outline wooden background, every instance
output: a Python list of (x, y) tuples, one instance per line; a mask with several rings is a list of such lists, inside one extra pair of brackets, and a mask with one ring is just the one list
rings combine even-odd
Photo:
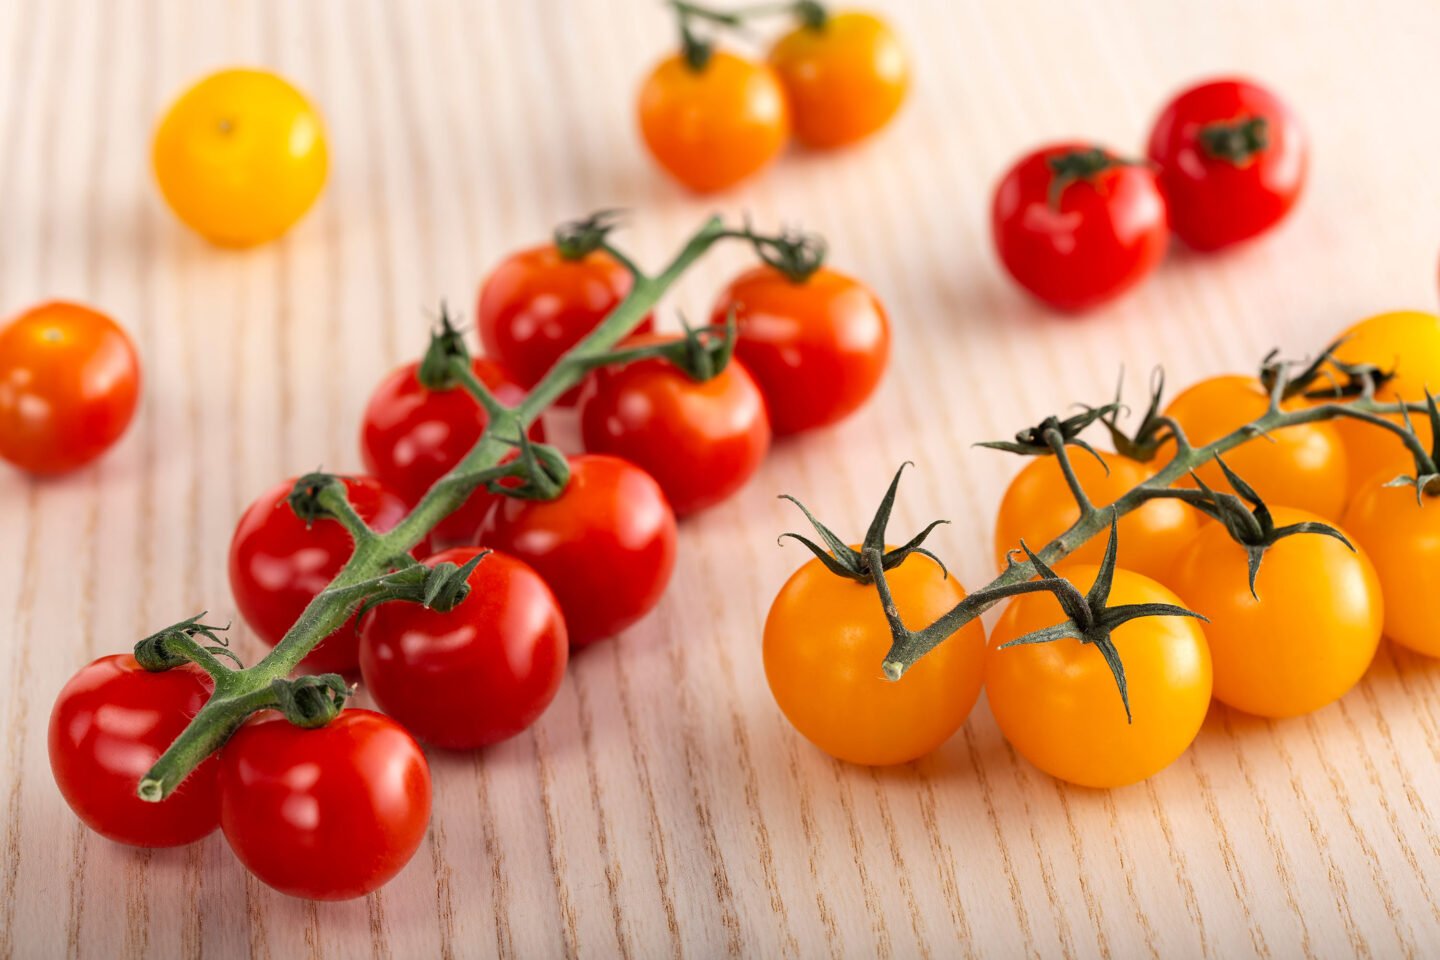
[[(911, 103), (883, 138), (840, 156), (791, 155), (767, 176), (721, 198), (692, 199), (651, 170), (631, 125), (638, 79), (672, 44), (667, 14), (652, 0), (416, 3), (8, 0), (0, 5), (0, 314), (57, 294), (98, 303), (134, 332), (149, 376), (142, 413), (124, 443), (96, 468), (44, 484), (0, 472), (0, 956), (898, 956), (1433, 956), (1440, 947), (1440, 666), (1385, 646), (1363, 686), (1316, 716), (1270, 724), (1215, 707), (1192, 751), (1151, 782), (1108, 793), (1061, 787), (1011, 753), (983, 704), (949, 745), (913, 767), (874, 771), (838, 765), (803, 742), (780, 717), (762, 679), (758, 633), (769, 599), (803, 554), (773, 539), (800, 519), (774, 495), (790, 490), (855, 536), (896, 464), (912, 457), (897, 528), (948, 516), (935, 544), (970, 585), (988, 577), (991, 512), (1018, 460), (970, 448), (1074, 402), (1106, 400), (1123, 364), (1132, 390), (1162, 361), (1177, 387), (1204, 373), (1249, 368), (1274, 344), (1300, 354), (1358, 317), (1396, 307), (1434, 308), (1440, 219), (1435, 74), (1440, 5), (1409, 3), (880, 2), (909, 43), (918, 73)], [(433, 756), (438, 798), (429, 840), (398, 880), (370, 899), (332, 906), (287, 900), (246, 877), (218, 835), (186, 850), (140, 853), (89, 836), (58, 799), (47, 768), (44, 727), (57, 688), (83, 663), (200, 609), (231, 616), (224, 561), (233, 520), (252, 496), (278, 478), (317, 466), (355, 470), (358, 415), (376, 378), (419, 350), (440, 297), (468, 310), (480, 275), (508, 250), (542, 240), (553, 222), (605, 205), (634, 211), (623, 239), (643, 262), (656, 264), (712, 209), (812, 227), (830, 236), (835, 265), (871, 281), (892, 310), (897, 350), (877, 401), (842, 428), (781, 446), (745, 494), (687, 525), (670, 598), (639, 627), (578, 657), (557, 701), (531, 733), (477, 756)], [(1043, 139), (1084, 136), (1136, 151), (1159, 104), (1183, 82), (1234, 69), (1262, 77), (1291, 100), (1313, 133), (1313, 178), (1298, 214), (1276, 235), (1222, 260), (1175, 255), (1136, 296), (1076, 323), (1045, 315), (1003, 282), (988, 242), (988, 193), (1006, 163)], [(148, 133), (167, 100), (206, 70), (239, 62), (274, 66), (311, 93), (327, 117), (334, 171), (321, 205), (282, 243), (249, 253), (218, 252), (187, 233), (164, 211), (147, 173)], [(697, 316), (747, 255), (729, 248), (707, 258), (672, 300)]]

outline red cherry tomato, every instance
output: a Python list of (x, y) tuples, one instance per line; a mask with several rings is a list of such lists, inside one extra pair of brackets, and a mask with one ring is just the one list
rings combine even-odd
[[(432, 392), (421, 385), (416, 376), (419, 364), (411, 363), (394, 370), (375, 389), (366, 408), (361, 433), (361, 451), (367, 472), (413, 507), (438, 479), (454, 467), (474, 447), (489, 419), (480, 404), (462, 388)], [(445, 518), (432, 532), (431, 539), (436, 544), (470, 542), (493, 502), (493, 497), (478, 489), (463, 506)], [(513, 405), (523, 399), (525, 392), (502, 366), (484, 357), (472, 360), (473, 372), (504, 404)], [(544, 429), (538, 422), (528, 432), (532, 440), (544, 441)]]
[(672, 573), (676, 549), (676, 518), (657, 483), (644, 471), (620, 458), (585, 453), (570, 459), (572, 474), (565, 491), (554, 501), (530, 501), (504, 497), (492, 510), (482, 530), (481, 543), (526, 562), (547, 581), (561, 605), (572, 644), (582, 645), (615, 635), (641, 618), (657, 604)]
[[(256, 499), (241, 517), (232, 539), (229, 557), (229, 580), (238, 610), (260, 640), (271, 646), (278, 644), (311, 600), (326, 587), (353, 554), (353, 543), (349, 533), (334, 519), (318, 519), (308, 528), (287, 503), (294, 479), (275, 486)], [(407, 514), (403, 501), (371, 477), (344, 478), (348, 496), (358, 515), (379, 533), (391, 529)], [(354, 672), (358, 666), (359, 637), (352, 617), (306, 656), (302, 666), (316, 672)]]
[[(583, 390), (579, 408), (583, 441), (587, 451), (611, 454), (629, 460), (656, 478), (676, 514), (683, 516), (715, 504), (735, 493), (757, 470), (769, 448), (771, 433), (763, 395), (741, 363), (733, 360), (717, 375), (699, 383), (666, 359), (653, 359), (598, 371)], [(669, 338), (651, 337), (632, 341), (632, 345)]]
[(48, 740), (51, 769), (63, 798), (88, 827), (111, 840), (143, 847), (171, 847), (189, 843), (210, 834), (219, 822), (217, 763), (208, 758), (162, 803), (143, 802), (137, 795), (138, 783), (206, 702), (214, 684), (200, 668), (189, 664), (154, 674), (143, 669), (130, 654), (105, 656), (84, 667), (61, 689), (50, 718)]
[(1150, 274), (1163, 258), (1168, 238), (1166, 205), (1153, 172), (1145, 166), (1122, 161), (1105, 149), (1081, 144), (1062, 144), (1045, 147), (1024, 157), (1008, 171), (996, 188), (992, 209), (992, 229), (998, 255), (1013, 279), (1036, 298), (1062, 311), (1081, 311), (1116, 297)]
[(328, 726), (304, 730), (277, 716), (249, 722), (236, 733), (220, 754), (220, 824), (229, 845), (248, 870), (271, 887), (292, 896), (323, 900), (351, 899), (371, 893), (396, 875), (409, 861), (425, 836), (431, 811), (431, 777), (425, 756), (411, 735), (391, 719), (369, 710), (345, 709)]
[(131, 421), (138, 402), (140, 378), (138, 357), (128, 335), (110, 318), (87, 307), (72, 303), (51, 302), (33, 308), (0, 328), (0, 457), (33, 474), (56, 474), (77, 468), (100, 456), (122, 436)]
[(888, 362), (890, 339), (888, 320), (881, 302), (863, 283), (824, 267), (802, 282), (795, 282), (770, 265), (760, 265), (740, 275), (721, 293), (712, 312), (712, 323), (723, 324), (733, 308), (740, 333), (735, 353), (758, 384), (766, 400), (772, 428), (778, 436), (832, 424), (855, 412), (877, 388)]
[[(558, 691), (568, 659), (567, 629), (558, 604), (547, 584), (527, 565), (500, 552), (489, 552), (469, 575), (470, 592), (460, 605), (446, 614), (404, 601), (382, 604), (367, 616), (362, 633), (361, 666), (364, 683), (381, 708), (424, 742), (451, 749), (473, 749), (502, 741), (527, 729), (543, 712)], [(439, 553), (424, 562), (432, 566), (447, 561), (463, 565), (479, 552), (479, 548), (459, 548)]]
[(1299, 123), (1288, 107), (1271, 92), (1248, 81), (1228, 79), (1203, 83), (1183, 91), (1167, 105), (1156, 122), (1150, 138), (1149, 158), (1159, 169), (1161, 187), (1168, 199), (1171, 228), (1189, 247), (1204, 251), (1217, 250), (1247, 240), (1272, 228), (1292, 209), (1304, 185), (1307, 167), (1307, 143)]
[[(629, 293), (634, 279), (622, 265), (602, 249), (569, 260), (551, 243), (512, 254), (491, 273), (480, 289), (477, 312), (478, 331), (486, 354), (500, 362), (526, 389), (537, 383), (562, 355), (596, 327)], [(577, 391), (571, 390), (560, 403), (573, 404)], [(639, 329), (649, 329), (648, 316)]]

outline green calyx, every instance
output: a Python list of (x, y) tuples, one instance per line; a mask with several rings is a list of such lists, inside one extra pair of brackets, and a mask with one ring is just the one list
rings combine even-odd
[(816, 0), (798, 0), (791, 7), (793, 13), (805, 28), (816, 31), (822, 31), (827, 24), (829, 16), (825, 6)]
[(835, 575), (866, 585), (874, 580), (867, 555), (879, 555), (881, 570), (892, 570), (913, 554), (921, 554), (933, 560), (948, 577), (943, 562), (921, 544), (937, 526), (949, 522), (944, 520), (934, 520), (904, 545), (891, 550), (885, 551), (886, 530), (895, 501), (901, 476), (905, 467), (913, 465), (907, 461), (896, 472), (867, 530), (860, 550), (855, 550), (822, 523), (795, 497), (784, 493), (780, 498), (794, 503), (802, 511), (824, 544), (820, 545), (800, 534), (787, 532), (779, 537), (781, 544), (787, 537), (798, 541)]
[(1257, 116), (1213, 123), (1203, 126), (1198, 134), (1198, 140), (1205, 153), (1212, 158), (1225, 161), (1237, 166), (1246, 165), (1269, 146), (1268, 120), (1264, 117)]
[(444, 302), (441, 302), (439, 319), (417, 369), (417, 378), (422, 386), (431, 391), (443, 391), (451, 389), (458, 385), (455, 369), (457, 363), (469, 366), (470, 355), (461, 332), (457, 327)]
[(1038, 424), (1018, 431), (1013, 441), (989, 441), (975, 444), (980, 447), (1000, 450), (1026, 456), (1054, 456), (1065, 446), (1074, 446), (1085, 451), (1097, 460), (1108, 473), (1108, 466), (1098, 452), (1080, 436), (1091, 425), (1108, 417), (1115, 417), (1122, 408), (1118, 401), (1099, 407), (1088, 408), (1080, 413), (1064, 419), (1051, 415)]
[(609, 233), (620, 225), (625, 211), (614, 209), (599, 210), (584, 219), (567, 222), (556, 228), (553, 234), (554, 245), (563, 259), (571, 261), (579, 260), (602, 248), (607, 241)]
[[(151, 672), (161, 672), (198, 659), (192, 651), (200, 650), (216, 656), (223, 656), (233, 661), (237, 667), (243, 668), (243, 664), (229, 648), (228, 639), (220, 635), (229, 630), (229, 625), (217, 626), (203, 623), (206, 612), (200, 614), (165, 628), (139, 641), (134, 648), (133, 655), (142, 668)], [(198, 639), (209, 640), (209, 645), (202, 645)]]
[(1128, 433), (1119, 425), (1119, 417), (1125, 409), (1120, 400), (1120, 391), (1118, 387), (1115, 401), (1106, 408), (1108, 412), (1099, 418), (1109, 433), (1115, 450), (1119, 455), (1138, 462), (1150, 462), (1156, 457), (1161, 447), (1175, 436), (1175, 423), (1161, 414), (1165, 381), (1163, 370), (1157, 367), (1152, 373), (1150, 399), (1147, 409), (1135, 429)]
[(749, 239), (758, 257), (764, 262), (784, 275), (793, 283), (803, 284), (823, 266), (828, 251), (825, 240), (819, 235), (796, 230), (786, 229), (776, 236), (767, 236), (754, 233), (747, 225), (743, 235)]
[(330, 674), (301, 676), (293, 679), (277, 679), (270, 682), (269, 689), (275, 700), (275, 708), (293, 725), (306, 729), (314, 729), (325, 726), (338, 716), (353, 690), (339, 674)]
[(306, 474), (297, 479), (287, 499), (288, 503), (295, 515), (303, 521), (307, 528), (312, 527), (316, 520), (337, 517), (333, 509), (322, 501), (327, 488), (339, 487), (343, 490), (343, 481), (335, 475), (319, 471)]
[(1093, 181), (1111, 168), (1140, 165), (1138, 161), (1116, 157), (1101, 147), (1096, 146), (1086, 149), (1072, 150), (1049, 158), (1047, 162), (1052, 175), (1047, 197), (1050, 208), (1058, 210), (1064, 193), (1072, 184), (1083, 181)]
[[(567, 458), (559, 449), (550, 445), (533, 443), (523, 431), (517, 440), (506, 439), (501, 442), (519, 449), (519, 455), (512, 463), (508, 476), (490, 480), (486, 486), (490, 493), (525, 500), (554, 500), (562, 494), (569, 481), (571, 472)], [(520, 483), (512, 482), (519, 477)]]
[(431, 566), (419, 563), (412, 563), (365, 585), (369, 596), (359, 609), (355, 618), (355, 627), (358, 632), (365, 615), (376, 606), (391, 602), (406, 602), (415, 603), (441, 613), (450, 612), (463, 603), (470, 593), (469, 576), (479, 564), (492, 551), (482, 550), (462, 565), (447, 561)]
[[(1424, 497), (1440, 497), (1440, 414), (1435, 397), (1427, 389), (1425, 393), (1428, 419), (1432, 434), (1432, 445), (1428, 455), (1422, 454), (1419, 449), (1411, 450), (1416, 472), (1412, 475), (1402, 475), (1388, 482), (1385, 486), (1413, 486), (1416, 492), (1417, 503), (1424, 504)], [(1406, 428), (1412, 436), (1418, 437), (1407, 408), (1401, 408)]]

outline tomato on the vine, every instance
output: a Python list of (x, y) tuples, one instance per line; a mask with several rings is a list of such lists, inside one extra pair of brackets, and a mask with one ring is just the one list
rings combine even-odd
[[(581, 433), (586, 451), (622, 457), (648, 472), (660, 485), (677, 516), (687, 515), (724, 500), (743, 486), (759, 467), (770, 445), (771, 433), (764, 397), (741, 362), (734, 359), (712, 377), (699, 382), (667, 359), (656, 358), (598, 370), (584, 387), (579, 405)], [(653, 336), (634, 339), (624, 346), (631, 347), (673, 339)]]
[(999, 258), (1013, 279), (1036, 298), (1062, 311), (1081, 311), (1118, 296), (1152, 272), (1162, 259), (1168, 243), (1167, 206), (1151, 169), (1121, 158), (1101, 147), (1069, 143), (1046, 146), (1022, 158), (1004, 175), (994, 192), (991, 229)]
[[(887, 681), (879, 668), (891, 646), (892, 633), (873, 586), (832, 574), (818, 559), (811, 559), (787, 581), (771, 606), (764, 628), (763, 657), (767, 681), (779, 707), (793, 726), (820, 749), (840, 759), (866, 765), (888, 765), (909, 762), (938, 748), (963, 725), (980, 693), (985, 651), (985, 633), (979, 619), (970, 622), (913, 665), (898, 681)], [(916, 630), (953, 609), (967, 595), (959, 582), (928, 557), (911, 555), (885, 574), (898, 609), (905, 622)]]
[(1389, 465), (1368, 476), (1345, 513), (1342, 527), (1366, 553), (1374, 564), (1384, 599), (1384, 635), (1404, 647), (1430, 657), (1440, 657), (1440, 630), (1437, 626), (1436, 597), (1440, 595), (1440, 497), (1424, 492), (1418, 498), (1414, 486), (1385, 486), (1400, 475), (1414, 475), (1414, 465), (1401, 458), (1392, 458)]
[[(295, 514), (288, 502), (294, 479), (279, 484), (262, 494), (244, 512), (233, 535), (229, 555), (229, 580), (238, 610), (260, 640), (271, 646), (278, 644), (312, 599), (327, 587), (353, 553), (353, 539), (337, 520), (322, 517), (309, 526)], [(359, 516), (380, 534), (394, 527), (406, 514), (405, 502), (372, 477), (343, 477), (349, 499)], [(353, 672), (358, 666), (359, 639), (353, 617), (318, 645), (301, 661), (306, 668), (317, 672)]]
[[(1115, 627), (1110, 636), (1123, 665), (1133, 722), (1129, 722), (1116, 682), (1100, 648), (1077, 640), (1062, 639), (1001, 649), (1005, 643), (1064, 620), (1056, 599), (1045, 592), (1018, 596), (1007, 608), (994, 628), (985, 661), (985, 689), (1001, 733), (1022, 756), (1051, 776), (1087, 787), (1117, 787), (1143, 780), (1168, 766), (1192, 744), (1206, 715), (1212, 692), (1212, 658), (1198, 621), (1181, 616), (1145, 617)], [(1116, 569), (1110, 599), (1112, 605), (1159, 603), (1180, 606), (1180, 598), (1156, 581), (1125, 569)], [(1092, 586), (1100, 568), (1087, 564), (1066, 564), (1055, 569), (1083, 593)]]
[(720, 50), (701, 57), (703, 64), (694, 64), (681, 52), (662, 60), (642, 84), (638, 102), (638, 121), (645, 144), (658, 164), (683, 185), (696, 192), (712, 192), (727, 188), (759, 171), (781, 153), (790, 131), (790, 119), (784, 91), (771, 67)]
[[(378, 705), (422, 741), (449, 749), (473, 749), (502, 741), (528, 728), (552, 701), (560, 686), (568, 659), (567, 627), (553, 592), (533, 569), (506, 554), (493, 551), (484, 556), (468, 577), (469, 593), (457, 607), (444, 613), (409, 602), (382, 603), (365, 617), (359, 659), (364, 683)], [(448, 561), (462, 566), (481, 551), (472, 547), (442, 551), (424, 562), (431, 566)]]
[(152, 150), (153, 169), (166, 203), (182, 221), (215, 244), (245, 248), (277, 238), (299, 220), (318, 198), (326, 180), (328, 161), (324, 130), (318, 113), (301, 92), (275, 74), (261, 70), (231, 69), (214, 73), (192, 86), (171, 106), (155, 134)]
[(1180, 93), (1165, 107), (1153, 127), (1149, 144), (1149, 158), (1159, 171), (1160, 184), (1168, 202), (1171, 228), (1182, 241), (1196, 250), (1213, 251), (1250, 239), (1274, 227), (1294, 207), (1303, 186), (1307, 167), (1307, 148), (1303, 131), (1288, 107), (1275, 94), (1248, 80), (1224, 79), (1199, 84)]
[(69, 680), (56, 699), (49, 722), (48, 747), (52, 774), (65, 801), (88, 827), (111, 840), (143, 847), (168, 847), (186, 844), (210, 834), (220, 822), (216, 763), (213, 758), (203, 761), (162, 804), (142, 801), (136, 791), (142, 778), (206, 703), (214, 684), (209, 676), (191, 663), (153, 674), (142, 668), (131, 654), (104, 656), (83, 668)]
[[(1051, 456), (1033, 457), (1011, 482), (1000, 503), (994, 537), (996, 562), (1002, 570), (1010, 553), (1019, 549), (1021, 538), (1036, 552), (1079, 519), (1080, 511), (1057, 460)], [(1157, 498), (1119, 518), (1118, 564), (1127, 569), (1158, 579), (1171, 566), (1175, 553), (1192, 538), (1199, 525), (1195, 510), (1176, 500)], [(1098, 451), (1102, 462), (1083, 450), (1071, 450), (1070, 463), (1093, 506), (1105, 508), (1153, 475), (1153, 467), (1109, 451)], [(1105, 538), (1096, 537), (1077, 547), (1067, 558), (1072, 562), (1098, 563), (1105, 554)]]
[(54, 474), (74, 469), (96, 459), (121, 437), (131, 421), (138, 402), (140, 382), (139, 359), (126, 332), (106, 315), (79, 304), (56, 301), (36, 306), (0, 328), (0, 458), (34, 474)]
[(861, 282), (823, 266), (804, 280), (796, 281), (769, 264), (752, 268), (735, 278), (719, 296), (712, 311), (711, 322), (722, 326), (733, 309), (740, 334), (734, 352), (757, 383), (766, 400), (772, 429), (779, 436), (833, 424), (854, 412), (872, 395), (884, 373), (890, 352), (890, 332), (886, 312), (876, 295)]
[(809, 147), (823, 149), (841, 146), (864, 139), (887, 125), (904, 101), (909, 85), (909, 61), (895, 33), (883, 19), (866, 12), (823, 14), (816, 23), (803, 23), (777, 39), (767, 58), (786, 91), (796, 138)]
[(272, 887), (288, 895), (321, 900), (340, 900), (361, 897), (381, 887), (407, 864), (424, 838), (431, 811), (431, 776), (424, 754), (412, 736), (387, 716), (363, 709), (345, 709), (326, 726), (305, 730), (274, 714), (243, 724), (219, 754), (220, 825), (232, 850), (250, 872)]
[(495, 504), (482, 529), (480, 543), (522, 560), (542, 576), (554, 592), (563, 611), (571, 644), (584, 645), (615, 635), (641, 618), (657, 604), (673, 571), (676, 552), (676, 520), (656, 480), (637, 467), (612, 455), (584, 454), (570, 458), (571, 478), (559, 498), (547, 501), (503, 497)]
[[(1270, 432), (1267, 437), (1254, 437), (1223, 455), (1225, 462), (1269, 504), (1297, 507), (1332, 521), (1338, 520), (1345, 507), (1349, 485), (1348, 457), (1339, 433), (1328, 421), (1293, 425)], [(1266, 414), (1270, 394), (1257, 379), (1241, 375), (1224, 375), (1201, 380), (1178, 395), (1164, 411), (1182, 426), (1190, 442), (1197, 447), (1211, 443)], [(1195, 470), (1207, 485), (1224, 492), (1229, 489), (1220, 466), (1212, 460)], [(1284, 409), (1293, 410), (1307, 402), (1299, 397), (1281, 404)], [(1186, 477), (1180, 485), (1194, 484)]]

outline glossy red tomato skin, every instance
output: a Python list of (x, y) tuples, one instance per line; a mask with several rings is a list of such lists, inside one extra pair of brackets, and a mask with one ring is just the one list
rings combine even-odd
[(219, 823), (219, 803), (216, 760), (207, 758), (162, 804), (143, 801), (135, 794), (140, 780), (207, 701), (214, 684), (197, 666), (187, 665), (154, 674), (143, 669), (130, 654), (104, 656), (85, 667), (69, 680), (58, 696), (49, 721), (48, 744), (51, 769), (63, 798), (88, 827), (111, 840), (140, 847), (171, 847), (187, 844), (210, 834)]
[[(483, 283), (478, 297), (477, 324), (485, 354), (501, 363), (527, 389), (539, 381), (563, 353), (592, 331), (629, 293), (634, 279), (620, 263), (601, 249), (575, 260), (566, 259), (552, 243), (516, 252), (500, 263)], [(561, 402), (573, 403), (577, 392), (571, 390)], [(650, 329), (649, 316), (637, 329)]]
[(583, 388), (579, 405), (582, 438), (586, 451), (616, 455), (641, 467), (658, 482), (676, 514), (683, 517), (723, 501), (741, 488), (759, 468), (770, 446), (771, 432), (764, 397), (742, 363), (733, 359), (718, 375), (699, 383), (666, 359), (653, 359), (598, 371)]
[[(352, 555), (354, 543), (337, 520), (319, 519), (309, 529), (286, 502), (295, 482), (292, 478), (273, 487), (254, 501), (240, 519), (232, 539), (229, 556), (229, 581), (238, 610), (259, 639), (271, 646), (277, 645), (313, 598), (326, 587)], [(377, 532), (387, 532), (407, 514), (404, 502), (372, 477), (344, 478), (349, 498), (359, 515)], [(303, 659), (302, 666), (309, 671), (352, 673), (358, 668), (359, 637), (352, 617)]]
[[(413, 507), (438, 479), (459, 463), (479, 439), (488, 421), (487, 413), (463, 387), (442, 391), (428, 391), (416, 378), (418, 363), (409, 363), (393, 371), (383, 379), (372, 394), (364, 414), (360, 443), (365, 470)], [(471, 542), (494, 499), (482, 490), (437, 525), (429, 537), (435, 545)], [(487, 358), (475, 358), (471, 365), (477, 377), (491, 389), (501, 402), (511, 406), (523, 400), (525, 391), (501, 365)], [(538, 422), (528, 432), (531, 440), (544, 441), (544, 427)]]
[[(469, 575), (470, 593), (456, 609), (443, 613), (406, 602), (381, 604), (366, 617), (362, 632), (361, 668), (365, 686), (382, 709), (423, 742), (448, 749), (476, 749), (508, 739), (531, 726), (558, 693), (568, 659), (568, 641), (564, 618), (552, 591), (533, 569), (502, 552), (490, 551)], [(431, 566), (448, 561), (462, 566), (480, 550), (472, 547), (446, 550), (424, 561)]]
[(39, 476), (71, 471), (96, 459), (124, 435), (139, 402), (140, 362), (129, 336), (110, 317), (78, 304), (56, 301), (35, 306), (0, 328), (0, 459)]
[(431, 809), (431, 776), (425, 756), (413, 737), (387, 716), (359, 708), (343, 710), (329, 725), (316, 729), (302, 729), (273, 714), (251, 721), (238, 730), (220, 754), (220, 825), (232, 850), (251, 873), (283, 894), (319, 900), (345, 900), (370, 894), (396, 875), (409, 861), (426, 835)]
[[(1265, 88), (1246, 80), (1222, 79), (1196, 85), (1180, 93), (1163, 109), (1150, 135), (1149, 157), (1159, 170), (1161, 187), (1168, 199), (1172, 232), (1189, 246), (1200, 251), (1215, 251), (1255, 237), (1277, 225), (1295, 205), (1305, 184), (1309, 152), (1301, 124), (1285, 103)], [(1266, 122), (1266, 146), (1238, 163), (1212, 154), (1201, 141), (1201, 130), (1212, 124), (1247, 120), (1262, 117)]]
[(1008, 170), (995, 190), (992, 207), (992, 234), (999, 258), (1010, 276), (1025, 290), (1054, 309), (1070, 312), (1083, 311), (1119, 296), (1152, 272), (1163, 258), (1168, 242), (1167, 207), (1153, 172), (1143, 165), (1114, 165), (1090, 179), (1075, 180), (1066, 186), (1053, 207), (1050, 198), (1054, 175), (1050, 161), (1071, 152), (1093, 149), (1089, 145), (1072, 143), (1047, 146), (1024, 157)]
[(788, 435), (833, 424), (855, 412), (874, 392), (884, 375), (890, 352), (889, 322), (883, 305), (870, 289), (855, 279), (823, 267), (803, 282), (794, 282), (772, 266), (760, 265), (741, 274), (720, 294), (711, 313), (712, 324), (723, 324), (733, 308), (739, 332), (735, 353), (764, 394), (774, 435)]
[(522, 560), (542, 576), (554, 592), (563, 611), (572, 645), (581, 646), (615, 635), (640, 619), (658, 603), (673, 570), (676, 551), (676, 520), (656, 480), (621, 458), (587, 453), (570, 459), (572, 475), (564, 492), (554, 501), (528, 501), (503, 497), (492, 510), (482, 530), (481, 544)]

